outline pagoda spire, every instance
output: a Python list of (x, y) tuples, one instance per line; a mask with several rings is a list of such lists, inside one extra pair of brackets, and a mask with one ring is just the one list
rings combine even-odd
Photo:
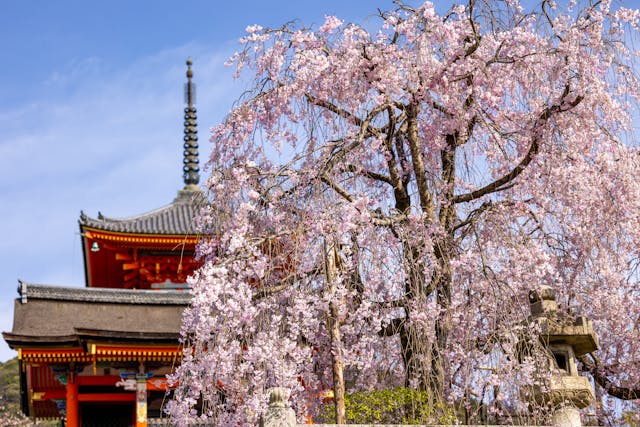
[(195, 104), (195, 83), (192, 82), (193, 72), (191, 68), (192, 62), (190, 58), (186, 60), (187, 69), (186, 73), (187, 81), (185, 85), (185, 104), (186, 104), (184, 120), (184, 131), (183, 174), (185, 189), (195, 189), (199, 181), (198, 137), (197, 136), (197, 118)]

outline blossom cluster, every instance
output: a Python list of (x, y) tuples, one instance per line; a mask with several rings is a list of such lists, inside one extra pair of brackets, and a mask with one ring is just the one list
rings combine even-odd
[[(292, 402), (300, 420), (317, 415), (325, 391), (333, 388), (332, 368), (341, 357), (349, 392), (407, 386), (429, 390), (435, 404), (455, 405), (497, 421), (516, 416), (546, 416), (543, 411), (534, 414), (517, 385), (543, 383), (549, 367), (535, 327), (529, 323), (528, 292), (544, 285), (554, 288), (563, 314), (590, 316), (600, 338), (599, 360), (607, 366), (607, 379), (629, 388), (640, 388), (640, 310), (639, 262), (640, 234), (640, 152), (629, 133), (640, 88), (633, 70), (634, 53), (624, 45), (638, 21), (638, 12), (614, 8), (611, 1), (569, 5), (567, 11), (546, 1), (535, 13), (515, 0), (488, 6), (470, 2), (440, 17), (431, 3), (380, 13), (380, 28), (373, 30), (329, 16), (318, 29), (248, 27), (242, 50), (229, 63), (254, 77), (256, 86), (212, 133), (209, 188), (210, 204), (201, 214), (208, 233), (198, 250), (206, 263), (190, 280), (194, 300), (182, 320), (185, 355), (173, 378), (178, 385), (169, 412), (175, 424), (185, 425), (197, 419), (212, 419), (220, 426), (254, 425), (266, 406), (265, 390), (275, 385), (292, 389)], [(339, 342), (328, 330), (338, 324)], [(523, 355), (523, 342), (536, 350)]]

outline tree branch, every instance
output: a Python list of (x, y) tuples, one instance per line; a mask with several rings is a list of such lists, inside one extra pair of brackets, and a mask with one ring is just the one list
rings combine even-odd
[(293, 282), (285, 282), (281, 284), (274, 286), (261, 288), (254, 292), (252, 296), (252, 301), (254, 302), (263, 298), (274, 294), (282, 291), (291, 286)]
[(344, 189), (338, 184), (336, 183), (332, 180), (325, 174), (321, 174), (320, 176), (320, 180), (349, 202), (353, 202), (353, 197)]
[(349, 119), (357, 126), (361, 126), (364, 121), (350, 112), (337, 106), (336, 105), (320, 99), (308, 93), (305, 95), (308, 101), (313, 104), (326, 109), (332, 112), (341, 117)]
[(493, 182), (477, 190), (464, 194), (458, 195), (453, 197), (453, 203), (458, 203), (467, 202), (481, 197), (485, 195), (504, 190), (506, 185), (518, 177), (526, 168), (531, 162), (539, 150), (539, 145), (541, 134), (541, 127), (555, 114), (567, 111), (575, 107), (582, 101), (583, 97), (579, 96), (570, 102), (565, 102), (565, 98), (569, 95), (568, 85), (564, 91), (560, 103), (547, 108), (543, 111), (537, 119), (533, 127), (535, 132), (527, 153), (521, 161), (509, 172)]
[(404, 214), (400, 214), (385, 216), (374, 212), (372, 215), (373, 219), (372, 221), (374, 225), (381, 226), (390, 226), (407, 220), (407, 215)]
[(489, 201), (482, 203), (482, 205), (470, 212), (466, 219), (460, 222), (453, 227), (451, 231), (455, 231), (474, 222), (479, 218), (481, 214), (490, 209), (496, 206), (512, 206), (516, 202), (509, 200), (495, 202)]
[(590, 355), (593, 360), (589, 360), (586, 355), (578, 357), (579, 360), (582, 364), (583, 370), (591, 374), (595, 381), (597, 383), (611, 396), (624, 400), (631, 400), (640, 399), (640, 388), (621, 387), (614, 384), (612, 380), (606, 376), (606, 369), (602, 367), (599, 358), (591, 352)]
[(338, 161), (342, 159), (349, 152), (362, 144), (365, 139), (373, 136), (380, 137), (381, 130), (370, 126), (371, 121), (379, 114), (390, 106), (386, 104), (379, 105), (371, 110), (364, 120), (341, 108), (333, 104), (317, 98), (310, 94), (305, 94), (307, 100), (315, 105), (322, 107), (342, 117), (352, 120), (354, 124), (361, 127), (355, 140), (346, 146), (342, 146), (330, 154), (322, 171), (330, 171)]
[(413, 164), (414, 173), (420, 201), (420, 205), (424, 214), (429, 214), (429, 220), (431, 223), (434, 208), (432, 198), (428, 187), (424, 163), (419, 145), (420, 141), (419, 137), (417, 115), (418, 117), (418, 106), (415, 104), (410, 104), (407, 109), (408, 113), (407, 122), (408, 127), (407, 132), (407, 137), (411, 155), (411, 160)]
[(352, 165), (347, 165), (346, 170), (353, 173), (357, 173), (374, 180), (385, 182), (391, 185), (393, 185), (391, 178), (387, 176), (373, 171), (365, 170), (359, 170), (356, 166)]

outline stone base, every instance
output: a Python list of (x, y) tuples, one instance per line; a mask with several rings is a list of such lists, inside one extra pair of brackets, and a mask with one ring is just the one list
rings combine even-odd
[(564, 407), (555, 411), (552, 417), (553, 426), (558, 427), (582, 427), (580, 413), (578, 409), (574, 407)]
[(589, 405), (594, 399), (594, 392), (588, 377), (561, 375), (555, 375), (550, 378), (546, 388), (535, 386), (533, 388), (534, 399), (538, 402), (545, 403), (549, 403), (555, 406), (561, 406), (565, 404), (569, 404), (578, 408), (583, 408)]

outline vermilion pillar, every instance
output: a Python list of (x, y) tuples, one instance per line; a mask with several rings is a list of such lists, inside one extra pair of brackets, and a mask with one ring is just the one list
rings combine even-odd
[(66, 416), (67, 418), (66, 427), (80, 427), (79, 418), (78, 393), (78, 384), (76, 376), (72, 369), (67, 378), (66, 391)]
[(147, 385), (146, 387), (147, 376), (143, 374), (139, 374), (136, 378), (136, 427), (147, 427), (148, 424), (147, 419)]

